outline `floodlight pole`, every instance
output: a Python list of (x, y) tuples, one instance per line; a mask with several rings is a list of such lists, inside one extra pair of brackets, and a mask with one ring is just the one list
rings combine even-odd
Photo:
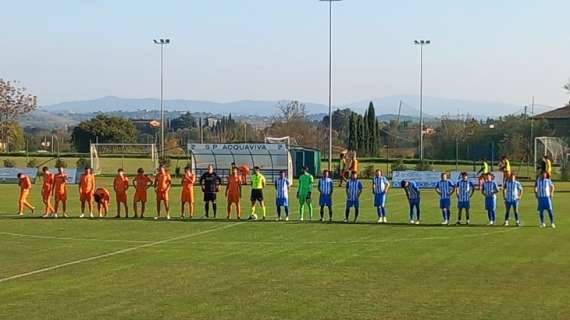
[(329, 105), (329, 129), (328, 164), (328, 170), (332, 172), (332, 122), (333, 124), (332, 117), (332, 12), (333, 2), (338, 2), (343, 0), (318, 0), (323, 1), (329, 2), (329, 84), (328, 82), (329, 90), (329, 95), (328, 99)]
[(419, 104), (420, 114), (420, 161), (424, 161), (424, 134), (423, 129), (424, 125), (423, 110), (423, 46), (431, 44), (431, 40), (415, 40), (413, 44), (420, 46), (420, 95), (419, 100), (420, 100)]
[(160, 76), (160, 117), (161, 119), (160, 124), (161, 130), (160, 134), (161, 146), (160, 145), (161, 151), (161, 158), (165, 158), (165, 128), (164, 105), (164, 46), (170, 43), (170, 39), (161, 39), (157, 40), (153, 40), (155, 44), (160, 45), (161, 54), (160, 55), (160, 69), (161, 67)]

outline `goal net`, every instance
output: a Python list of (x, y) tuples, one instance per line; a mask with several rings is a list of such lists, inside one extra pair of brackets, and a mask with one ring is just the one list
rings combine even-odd
[(285, 144), (289, 149), (291, 145), (292, 142), (295, 146), (296, 144), (296, 142), (295, 138), (292, 138), (288, 136), (284, 137), (265, 137), (265, 143), (268, 144)]
[(143, 168), (148, 173), (154, 172), (158, 166), (158, 152), (155, 144), (124, 144), (102, 143), (94, 143), (90, 145), (90, 154), (91, 166), (95, 174), (100, 175), (108, 175), (115, 174), (118, 168), (123, 168), (127, 174), (135, 174), (139, 168)]
[(555, 164), (563, 166), (566, 165), (566, 161), (568, 160), (569, 150), (568, 146), (564, 140), (560, 138), (554, 137), (536, 137), (534, 145), (534, 161), (536, 165), (542, 156), (548, 156), (552, 161)]

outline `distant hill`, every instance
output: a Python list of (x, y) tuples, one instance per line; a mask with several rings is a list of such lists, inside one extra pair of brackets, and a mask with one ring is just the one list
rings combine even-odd
[[(423, 107), (424, 105), (424, 115), (429, 118), (438, 117), (445, 115), (455, 116), (459, 114), (464, 115), (468, 114), (477, 118), (496, 117), (510, 114), (520, 112), (523, 107), (512, 104), (497, 102), (476, 101), (468, 100), (441, 98), (424, 96)], [(419, 96), (415, 95), (394, 95), (381, 98), (371, 99), (375, 107), (376, 113), (381, 115), (388, 114), (398, 114), (400, 102), (402, 102), (402, 115), (419, 117)], [(359, 102), (353, 103), (348, 105), (351, 109), (363, 112), (371, 100), (364, 100)]]
[[(254, 115), (267, 116), (274, 114), (278, 111), (277, 106), (281, 103), (288, 103), (289, 101), (282, 100), (278, 101), (261, 101), (247, 100), (224, 103), (194, 100), (165, 100), (165, 107), (169, 110), (200, 112), (214, 114)], [(134, 99), (109, 96), (98, 99), (66, 102), (42, 107), (43, 110), (55, 112), (90, 113), (95, 111), (108, 112), (120, 110), (125, 111), (150, 110), (156, 110), (160, 108), (160, 100), (152, 98), (142, 99)], [(313, 103), (305, 103), (308, 113), (319, 113), (329, 109), (327, 106)]]
[[(196, 100), (177, 100), (165, 100), (165, 107), (171, 111), (187, 111), (214, 114), (223, 114), (267, 116), (274, 114), (278, 111), (277, 106), (281, 103), (288, 103), (286, 100), (263, 101), (253, 100), (246, 100), (224, 103)], [(426, 96), (424, 100), (424, 113), (428, 116), (437, 117), (445, 115), (469, 114), (479, 117), (494, 117), (509, 114), (520, 111), (521, 106), (498, 102), (488, 102), (430, 97)], [(156, 110), (160, 108), (160, 101), (154, 98), (136, 99), (109, 96), (98, 99), (66, 102), (41, 107), (43, 111), (54, 112), (83, 113), (121, 111)], [(376, 99), (372, 99), (378, 115), (389, 114), (398, 114), (398, 107), (401, 100), (403, 102), (402, 115), (411, 116), (418, 116), (419, 97), (415, 95), (395, 95)], [(308, 114), (328, 114), (328, 106), (323, 104), (305, 102)], [(349, 107), (355, 111), (364, 112), (370, 100), (361, 100), (363, 101), (337, 106), (341, 108)]]

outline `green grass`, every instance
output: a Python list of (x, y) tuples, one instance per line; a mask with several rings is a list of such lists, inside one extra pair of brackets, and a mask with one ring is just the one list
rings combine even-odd
[[(434, 192), (423, 191), (424, 225), (407, 226), (407, 205), (401, 190), (393, 190), (388, 202), (390, 225), (376, 225), (369, 188), (363, 196), (364, 211), (359, 225), (341, 223), (344, 197), (337, 192), (334, 224), (283, 222), (274, 222), (274, 192), (266, 192), (270, 222), (228, 222), (224, 220), (169, 221), (97, 219), (78, 219), (78, 206), (75, 186), (70, 187), (72, 219), (17, 218), (13, 216), (16, 210), (17, 186), (0, 184), (0, 280), (38, 270), (35, 274), (0, 282), (0, 319), (353, 319), (570, 319), (570, 223), (566, 215), (570, 200), (568, 193), (558, 192), (555, 200), (558, 216), (558, 229), (539, 229), (529, 186), (522, 207), (524, 228), (486, 227), (481, 197), (475, 196), (474, 225), (469, 227), (441, 227)], [(32, 201), (40, 207), (39, 185), (35, 185)], [(218, 217), (225, 217), (225, 204), (221, 200)], [(292, 218), (298, 218), (298, 205), (292, 204)], [(558, 184), (558, 190), (570, 191), (570, 184)], [(179, 204), (173, 201), (173, 212), (177, 217)], [(177, 199), (180, 191), (177, 187), (172, 192), (172, 198)], [(108, 185), (111, 180), (102, 178), (97, 182)], [(48, 268), (68, 263), (73, 263), (54, 270)], [(198, 200), (197, 211), (202, 214), (202, 203)], [(249, 204), (243, 204), (245, 212), (249, 212)]]

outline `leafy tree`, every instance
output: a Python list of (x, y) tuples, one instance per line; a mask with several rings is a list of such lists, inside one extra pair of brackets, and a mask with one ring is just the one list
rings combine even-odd
[(173, 131), (176, 131), (184, 129), (188, 129), (196, 127), (196, 121), (195, 119), (190, 112), (186, 112), (186, 113), (181, 115), (177, 118), (172, 119), (170, 123), (170, 126)]
[(81, 122), (78, 126), (73, 129), (72, 136), (72, 140), (75, 147), (79, 152), (88, 152), (90, 143), (97, 141), (100, 143), (135, 143), (137, 140), (138, 132), (133, 123), (127, 119), (119, 117), (114, 117), (102, 114), (94, 118), (86, 121)]
[(20, 117), (29, 113), (37, 109), (37, 101), (36, 97), (28, 93), (26, 88), (16, 86), (14, 83), (0, 79), (0, 132), (1, 134), (0, 139), (4, 142), (13, 138), (14, 130), (19, 127), (14, 125)]

